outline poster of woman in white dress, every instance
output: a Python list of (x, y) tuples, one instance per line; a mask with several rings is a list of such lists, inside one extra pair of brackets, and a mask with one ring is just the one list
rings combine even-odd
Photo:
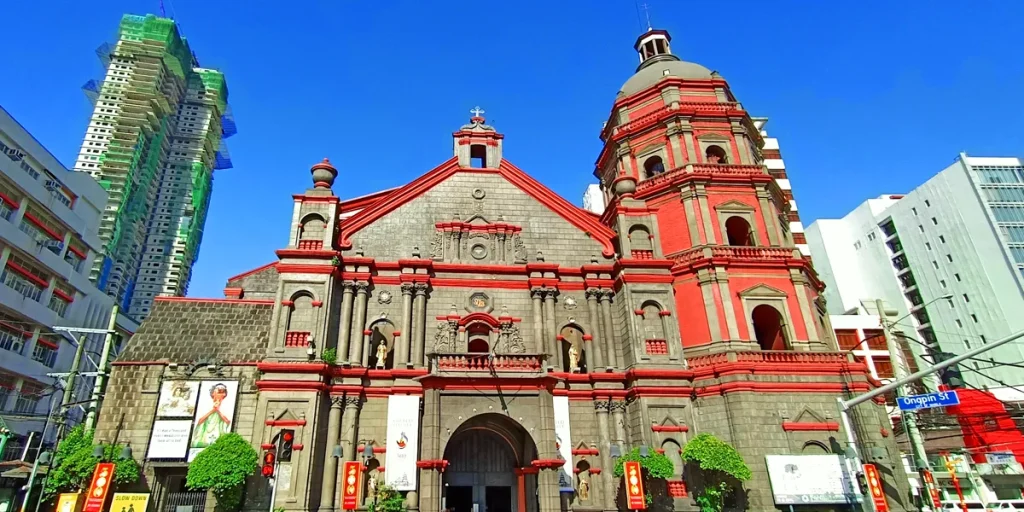
[(189, 462), (201, 451), (212, 444), (223, 434), (231, 432), (233, 425), (233, 419), (237, 397), (238, 381), (202, 381), (199, 390), (199, 402), (197, 408), (189, 450), (188, 458)]
[(157, 418), (192, 418), (195, 414), (197, 397), (200, 383), (196, 381), (164, 381), (161, 386), (157, 410)]

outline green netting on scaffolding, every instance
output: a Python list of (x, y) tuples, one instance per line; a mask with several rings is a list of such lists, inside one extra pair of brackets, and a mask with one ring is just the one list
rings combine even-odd
[(219, 71), (211, 69), (201, 68), (192, 69), (201, 82), (203, 89), (207, 95), (216, 95), (217, 109), (216, 116), (221, 116), (226, 110), (228, 98), (228, 91), (224, 75)]
[(192, 53), (186, 42), (181, 36), (177, 26), (173, 20), (152, 15), (141, 16), (133, 15), (124, 15), (122, 19), (119, 31), (119, 37), (124, 40), (135, 41), (146, 41), (162, 43), (164, 47), (163, 59), (168, 68), (180, 78), (185, 79), (192, 67)]

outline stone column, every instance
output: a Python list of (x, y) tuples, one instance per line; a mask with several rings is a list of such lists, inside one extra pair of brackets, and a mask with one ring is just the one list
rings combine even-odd
[[(697, 278), (702, 295), (702, 299), (705, 307), (705, 314), (708, 323), (710, 335), (712, 341), (721, 341), (722, 337), (719, 316), (712, 286), (717, 281), (717, 276), (713, 271), (706, 269), (702, 269), (698, 271)], [(710, 251), (706, 248), (706, 252)]]
[(695, 206), (695, 197), (692, 189), (686, 188), (681, 191), (681, 200), (683, 203), (691, 245), (695, 246), (707, 243), (701, 238), (697, 222), (697, 210)]
[(770, 204), (770, 195), (766, 187), (760, 187), (757, 191), (757, 197), (759, 202), (760, 212), (766, 228), (769, 240), (769, 245), (775, 247), (780, 246), (780, 236), (776, 222), (776, 218)]
[(599, 314), (598, 301), (600, 290), (591, 288), (587, 289), (585, 293), (590, 321), (592, 328), (590, 347), (590, 351), (593, 355), (593, 360), (588, 362), (592, 369), (605, 368), (605, 362), (602, 347), (604, 340), (602, 325)]
[(605, 510), (610, 510), (615, 508), (615, 489), (613, 484), (615, 480), (613, 473), (614, 468), (610, 453), (610, 448), (612, 444), (608, 421), (610, 401), (595, 401), (594, 405), (598, 421), (600, 441), (600, 454), (602, 467), (602, 471), (598, 478), (602, 494), (601, 502)]
[[(443, 455), (440, 451), (440, 391), (436, 389), (425, 389), (423, 399), (423, 412), (421, 424), (420, 447), (420, 460), (436, 460), (441, 459)], [(424, 469), (419, 469), (419, 507), (422, 512), (439, 512), (441, 496), (441, 475), (439, 469)]]
[[(540, 407), (538, 412), (540, 416), (540, 431), (536, 440), (538, 459), (551, 459), (560, 458), (555, 445), (555, 427), (553, 413), (553, 397), (547, 389), (541, 389), (540, 394)], [(558, 468), (540, 470), (537, 477), (537, 488), (539, 496), (539, 512), (558, 512), (560, 508), (559, 475)]]
[(712, 221), (707, 198), (707, 193), (703, 184), (697, 184), (695, 192), (698, 206), (700, 210), (706, 237), (706, 243), (711, 244), (718, 244), (717, 235)]
[(425, 365), (424, 356), (426, 317), (426, 303), (427, 283), (415, 283), (414, 287), (413, 326), (414, 336), (412, 342), (412, 361), (414, 365)]
[(358, 418), (361, 406), (361, 399), (357, 394), (356, 396), (347, 395), (342, 400), (344, 407), (341, 426), (342, 449), (344, 461), (355, 461), (357, 456), (356, 449), (358, 442)]
[(553, 355), (553, 360), (558, 363), (555, 365), (560, 369), (564, 367), (561, 354), (561, 349), (556, 338), (557, 334), (556, 329), (557, 329), (555, 315), (555, 301), (558, 291), (554, 289), (544, 289), (544, 334), (545, 342), (549, 348), (549, 352)]
[(622, 401), (610, 401), (609, 404), (614, 425), (614, 439), (624, 450), (626, 446), (626, 434), (624, 413), (626, 408), (626, 402)]
[(413, 340), (412, 331), (412, 297), (414, 287), (412, 283), (404, 283), (401, 285), (402, 297), (402, 324), (401, 341), (398, 345), (403, 349), (395, 356), (395, 367), (401, 364), (404, 365), (411, 363), (412, 345)]
[(600, 296), (601, 315), (604, 328), (604, 335), (605, 345), (607, 349), (607, 365), (610, 367), (618, 367), (618, 353), (616, 341), (617, 337), (614, 332), (612, 314), (610, 305), (614, 292), (611, 290), (603, 290)]
[(328, 423), (327, 440), (325, 448), (327, 452), (324, 461), (323, 483), (320, 502), (320, 509), (334, 510), (336, 485), (338, 478), (338, 459), (333, 456), (334, 447), (339, 443), (343, 402), (343, 397), (332, 397)]
[[(533, 320), (534, 324), (534, 351), (541, 353), (548, 353), (549, 351), (544, 336), (544, 332), (542, 308), (543, 289), (535, 288), (531, 290)], [(547, 365), (552, 366), (550, 357), (546, 362)], [(554, 354), (547, 354), (550, 356)]]
[[(808, 281), (801, 271), (796, 269), (790, 269), (791, 278), (801, 314), (807, 335), (806, 338), (808, 342), (815, 344), (821, 342), (815, 323), (812, 312), (810, 301), (807, 294)], [(794, 339), (797, 334), (794, 327), (793, 333)], [(792, 319), (788, 320), (792, 325)]]
[(716, 278), (718, 282), (719, 292), (722, 299), (723, 307), (728, 332), (730, 340), (735, 340), (739, 339), (738, 324), (733, 299), (728, 281), (727, 271), (723, 268), (715, 267)]
[(350, 349), (350, 356), (348, 361), (356, 365), (361, 364), (363, 351), (366, 314), (368, 295), (368, 283), (364, 282), (358, 282), (354, 284), (356, 292), (355, 303), (355, 309), (353, 323), (351, 330)]
[(339, 333), (340, 337), (337, 346), (337, 354), (339, 362), (345, 361), (349, 353), (349, 344), (351, 333), (351, 320), (353, 305), (354, 282), (350, 281), (346, 281), (342, 283), (342, 291), (341, 312)]

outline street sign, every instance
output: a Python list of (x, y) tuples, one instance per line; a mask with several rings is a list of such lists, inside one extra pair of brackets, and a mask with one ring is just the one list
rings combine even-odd
[(1007, 465), (1016, 462), (1016, 458), (1012, 452), (994, 452), (985, 454), (987, 462), (994, 465)]
[(958, 396), (955, 391), (944, 391), (934, 393), (897, 397), (897, 403), (900, 410), (907, 411), (939, 407), (955, 406), (960, 404)]

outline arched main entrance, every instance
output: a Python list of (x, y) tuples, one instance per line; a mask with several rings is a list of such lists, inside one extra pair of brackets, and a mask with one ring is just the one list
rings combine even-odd
[(443, 494), (446, 508), (454, 512), (538, 512), (536, 474), (522, 469), (530, 467), (537, 453), (533, 439), (523, 427), (513, 420), (501, 414), (489, 413), (471, 418), (461, 425), (452, 435), (446, 446), (444, 459), (450, 461), (443, 477)]

